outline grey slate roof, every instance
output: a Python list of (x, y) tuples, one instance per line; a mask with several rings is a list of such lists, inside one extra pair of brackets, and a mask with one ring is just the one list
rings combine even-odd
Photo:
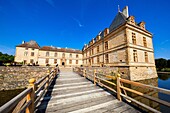
[(110, 32), (117, 28), (118, 27), (123, 24), (127, 21), (127, 19), (123, 13), (122, 12), (118, 12), (118, 13), (112, 22), (109, 28), (109, 30)]

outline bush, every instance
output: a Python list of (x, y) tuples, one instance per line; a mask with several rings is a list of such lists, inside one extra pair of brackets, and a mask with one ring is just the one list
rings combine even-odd
[(170, 68), (165, 68), (161, 69), (161, 71), (166, 72), (170, 72)]

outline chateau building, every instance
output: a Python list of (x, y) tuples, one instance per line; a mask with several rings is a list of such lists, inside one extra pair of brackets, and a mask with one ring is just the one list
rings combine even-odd
[(82, 65), (82, 51), (73, 49), (62, 48), (50, 46), (46, 46), (40, 47), (35, 41), (32, 41), (28, 42), (24, 42), (20, 45), (16, 46), (15, 62), (24, 62), (22, 63), (26, 65), (28, 64), (49, 65), (54, 65), (58, 64), (60, 66), (67, 66), (71, 67), (78, 66)]
[(155, 70), (154, 54), (152, 40), (152, 35), (145, 27), (145, 23), (144, 21), (137, 23), (136, 24), (135, 17), (133, 16), (129, 16), (128, 9), (127, 5), (123, 10), (122, 13), (120, 10), (117, 14), (109, 27), (110, 28), (106, 28), (101, 32), (86, 45), (84, 45), (82, 55), (83, 53), (83, 62), (84, 66), (97, 67), (103, 67), (101, 66), (108, 67), (115, 67), (115, 69), (123, 75), (123, 78), (127, 78), (131, 80), (136, 80), (153, 78), (157, 77), (156, 68)]

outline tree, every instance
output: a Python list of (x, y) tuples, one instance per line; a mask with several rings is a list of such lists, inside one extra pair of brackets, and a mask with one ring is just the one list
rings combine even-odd
[(168, 60), (167, 61), (167, 67), (170, 68), (170, 59)]
[(157, 68), (159, 68), (160, 71), (162, 68), (166, 68), (167, 66), (167, 60), (162, 58), (158, 59), (155, 59), (155, 63)]
[(4, 63), (10, 63), (14, 62), (14, 56), (13, 55), (3, 54), (1, 51), (0, 53), (0, 65), (2, 65)]

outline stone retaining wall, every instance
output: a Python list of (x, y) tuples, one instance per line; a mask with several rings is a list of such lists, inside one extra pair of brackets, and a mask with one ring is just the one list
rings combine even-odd
[(38, 67), (34, 66), (20, 67), (8, 67), (0, 66), (0, 90), (7, 90), (14, 89), (23, 88), (27, 87), (29, 79), (31, 78), (35, 78), (37, 80), (41, 78), (46, 75), (47, 75), (47, 70), (51, 70), (53, 68), (51, 67)]

